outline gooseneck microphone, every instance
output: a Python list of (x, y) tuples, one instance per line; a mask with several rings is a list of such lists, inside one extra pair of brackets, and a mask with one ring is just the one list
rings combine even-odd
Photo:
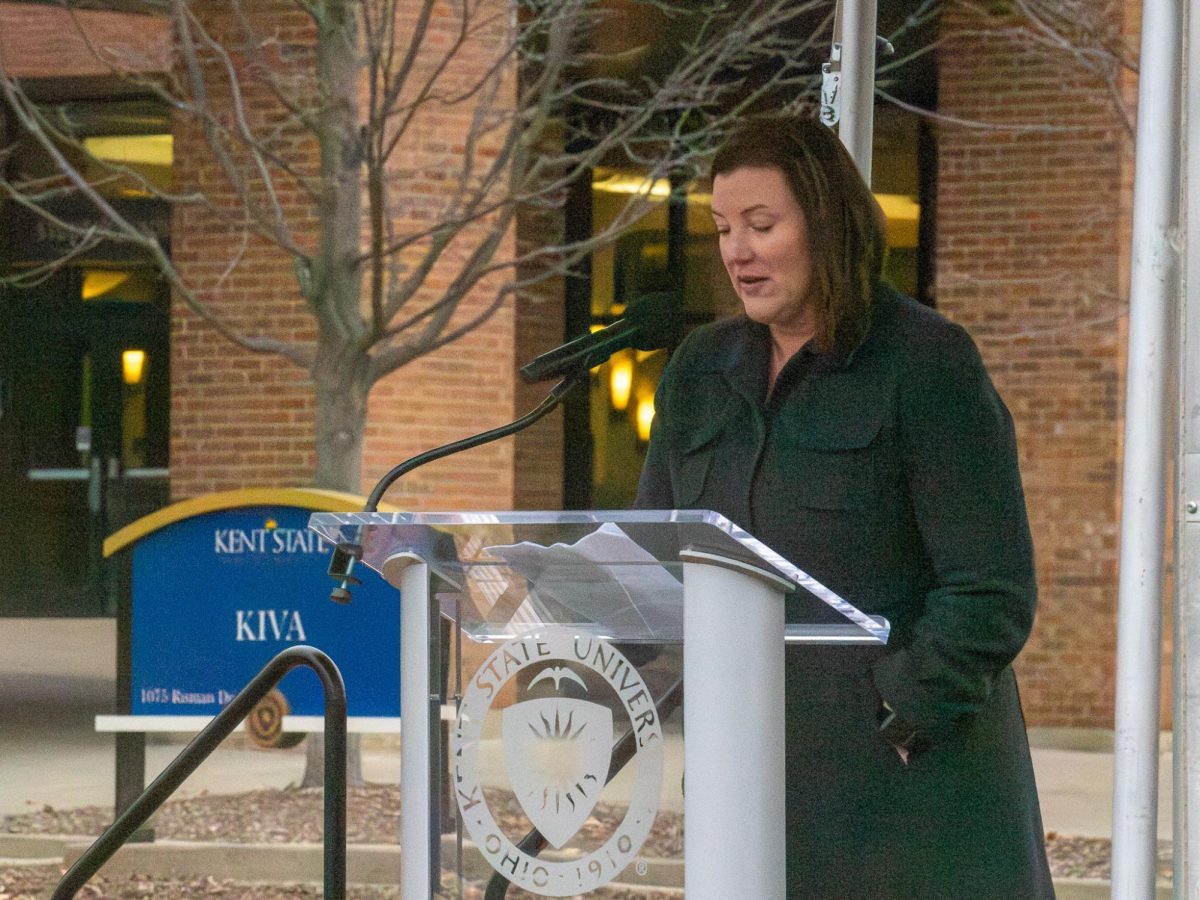
[(591, 369), (622, 349), (657, 350), (675, 345), (681, 336), (682, 320), (678, 295), (668, 292), (656, 292), (639, 297), (629, 303), (623, 317), (599, 331), (581, 336), (537, 357), (518, 371), (527, 384), (562, 376), (581, 367)]
[[(682, 333), (679, 297), (671, 293), (662, 292), (644, 295), (629, 303), (625, 316), (600, 331), (577, 338), (536, 358), (519, 371), (528, 383), (557, 377), (562, 379), (538, 406), (512, 423), (426, 451), (399, 464), (382, 477), (372, 490), (364, 507), (364, 512), (375, 512), (384, 493), (399, 477), (428, 462), (511, 435), (538, 421), (556, 407), (575, 386), (587, 380), (589, 370), (620, 350), (630, 348), (650, 350), (674, 347)], [(339, 603), (350, 603), (350, 587), (360, 582), (352, 573), (356, 563), (362, 556), (362, 546), (357, 538), (336, 544), (327, 573), (338, 582), (329, 599)]]

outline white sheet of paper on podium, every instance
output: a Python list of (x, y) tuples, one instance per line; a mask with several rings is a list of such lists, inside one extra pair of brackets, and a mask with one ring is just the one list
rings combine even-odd
[(682, 641), (682, 621), (677, 612), (683, 596), (683, 586), (676, 574), (633, 540), (617, 524), (608, 522), (571, 544), (555, 543), (548, 547), (531, 541), (485, 548), (485, 552), (502, 560), (532, 586), (527, 599), (518, 610), (523, 625), (540, 620), (561, 622), (565, 616), (589, 622), (597, 637), (638, 634), (647, 642), (673, 642)]

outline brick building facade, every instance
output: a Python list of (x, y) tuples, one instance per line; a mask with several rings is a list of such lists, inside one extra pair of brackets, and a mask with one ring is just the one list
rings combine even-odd
[(1067, 726), (1110, 724), (1114, 697), (1122, 384), (1124, 374), (1132, 144), (1105, 80), (1087, 76), (1070, 56), (1051, 54), (1011, 33), (971, 31), (967, 21), (949, 14), (942, 27), (952, 40), (939, 51), (939, 113), (987, 127), (939, 125), (936, 306), (971, 331), (1015, 420), (1036, 551), (1041, 599), (1034, 634), (1017, 664), (1030, 723)]
[[(971, 331), (1016, 421), (1039, 567), (1041, 603), (1034, 636), (1018, 665), (1030, 725), (1105, 726), (1112, 724), (1121, 417), (1132, 142), (1115, 111), (1107, 82), (997, 34), (982, 34), (948, 12), (938, 59), (936, 306)], [(235, 349), (177, 299), (172, 307), (171, 492), (176, 499), (230, 487), (302, 484), (314, 469), (314, 395), (305, 371), (278, 358)], [(561, 284), (549, 283), (510, 302), (482, 328), (389, 376), (372, 391), (363, 455), (364, 487), (400, 458), (514, 418), (535, 403), (541, 391), (520, 385), (516, 366), (563, 338)], [(261, 242), (237, 248), (229, 229), (188, 207), (173, 216), (172, 255), (183, 273), (200, 286), (223, 280), (214, 311), (241, 326), (301, 341), (312, 340), (314, 326), (299, 300), (291, 259)], [(410, 508), (553, 508), (561, 504), (563, 448), (560, 423), (552, 419), (514, 441), (504, 441), (434, 464), (409, 476), (388, 496)], [(54, 8), (0, 2), (0, 51), (14, 75), (61, 77), (64, 56)], [(196, 136), (177, 123), (175, 167), (180, 186), (205, 182), (207, 159)], [(428, 159), (411, 158), (408, 167), (435, 166), (447, 140), (466, 125), (466, 109), (427, 124)], [(284, 44), (302, 47), (311, 40), (301, 16), (281, 9), (276, 30)], [(312, 237), (311, 206), (299, 194), (283, 198), (301, 241)], [(128, 18), (95, 13), (96, 34), (128, 34)], [(539, 239), (528, 219), (510, 248)], [(228, 276), (228, 262), (236, 252), (245, 254)], [(436, 191), (436, 171), (420, 181)], [(74, 76), (99, 75), (84, 64)], [(1136, 20), (1122, 25), (1134, 35)]]
[(161, 72), (170, 60), (169, 27), (165, 21), (147, 16), (129, 16), (94, 10), (82, 10), (72, 13), (62, 8), (12, 2), (0, 3), (0, 54), (7, 72), (13, 77), (67, 79), (105, 78), (112, 74), (112, 62), (136, 71)]
[[(172, 495), (179, 498), (248, 484), (289, 485), (310, 478), (315, 466), (315, 397), (307, 372), (274, 356), (236, 349), (179, 302), (173, 314)], [(561, 329), (561, 311), (546, 314), (534, 295), (500, 308), (486, 323), (442, 351), (414, 361), (378, 383), (372, 392), (363, 449), (363, 490), (400, 459), (516, 418), (516, 365), (536, 339), (549, 347)], [(186, 281), (196, 285), (208, 308), (243, 334), (267, 335), (302, 347), (316, 341), (316, 323), (299, 294), (291, 255), (264, 241), (251, 241), (244, 251), (233, 244), (228, 224), (195, 207), (183, 207), (173, 218), (173, 256)], [(530, 459), (519, 476), (513, 458), (528, 442), (553, 443), (552, 426), (513, 441), (501, 442), (421, 468), (396, 485), (388, 499), (410, 508), (508, 508), (525, 505), (556, 506), (561, 479), (539, 459)], [(448, 156), (464, 141), (472, 124), (473, 107), (463, 102), (418, 115), (408, 131), (396, 166), (404, 169), (402, 213), (393, 223), (401, 236), (432, 221), (440, 205)], [(237, 191), (216, 171), (196, 123), (177, 116), (175, 170), (181, 191), (195, 188), (229, 208), (239, 205)], [(312, 66), (312, 19), (288, 2), (256, 6), (257, 27), (278, 41), (282, 52), (299, 69)], [(311, 200), (296, 189), (279, 196), (296, 241), (308, 249), (315, 243), (317, 226)], [(414, 70), (431, 69), (455, 38), (456, 21), (450, 16), (435, 17), (417, 55)], [(242, 79), (248, 116), (267, 121), (281, 112), (266, 88), (251, 76)], [(276, 136), (301, 171), (317, 172), (318, 150), (310, 135)], [(447, 253), (447, 261), (435, 268), (423, 291), (426, 302), (446, 286), (477, 235), (468, 235), (467, 246)], [(464, 78), (493, 63), (486, 46), (460, 48), (454, 63)], [(456, 314), (455, 323), (473, 319), (490, 299), (500, 278), (490, 278)], [(210, 32), (248, 59), (239, 31), (226, 22), (207, 22)], [(511, 259), (514, 236), (499, 253)], [(231, 259), (240, 252), (239, 264), (226, 274)]]

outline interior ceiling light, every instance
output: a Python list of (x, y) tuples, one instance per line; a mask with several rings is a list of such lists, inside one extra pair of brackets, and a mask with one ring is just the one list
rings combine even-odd
[(899, 194), (874, 194), (886, 218), (887, 240), (890, 247), (916, 247), (918, 242), (918, 226), (920, 214), (920, 206), (911, 196)]
[[(593, 181), (593, 189), (600, 192), (648, 196), (655, 199), (666, 199), (670, 194), (670, 182), (666, 179), (657, 179), (652, 183), (646, 178), (634, 173), (598, 168)], [(879, 203), (889, 223), (901, 227), (915, 227), (919, 219), (920, 207), (914, 198), (908, 195), (876, 193), (875, 198)], [(711, 203), (711, 193), (688, 192), (688, 202), (704, 204)]]
[(157, 134), (153, 135), (133, 135), (85, 138), (84, 143), (85, 150), (96, 158), (104, 161), (118, 164), (169, 167), (173, 165), (173, 136), (169, 134)]
[(82, 299), (86, 301), (99, 297), (112, 291), (129, 279), (131, 273), (124, 271), (97, 269), (84, 271), (81, 293)]
[(648, 196), (655, 199), (665, 199), (670, 196), (671, 189), (669, 181), (661, 178), (653, 181), (635, 174), (611, 170), (597, 169), (592, 189), (609, 193)]

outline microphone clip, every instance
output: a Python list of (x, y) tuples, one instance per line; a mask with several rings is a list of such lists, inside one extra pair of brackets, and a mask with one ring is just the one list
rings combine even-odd
[(351, 594), (350, 587), (361, 584), (361, 580), (351, 574), (355, 565), (362, 558), (363, 549), (358, 543), (344, 542), (339, 542), (331, 555), (328, 571), (329, 576), (340, 582), (331, 592), (330, 599), (335, 602), (345, 605), (351, 603)]

